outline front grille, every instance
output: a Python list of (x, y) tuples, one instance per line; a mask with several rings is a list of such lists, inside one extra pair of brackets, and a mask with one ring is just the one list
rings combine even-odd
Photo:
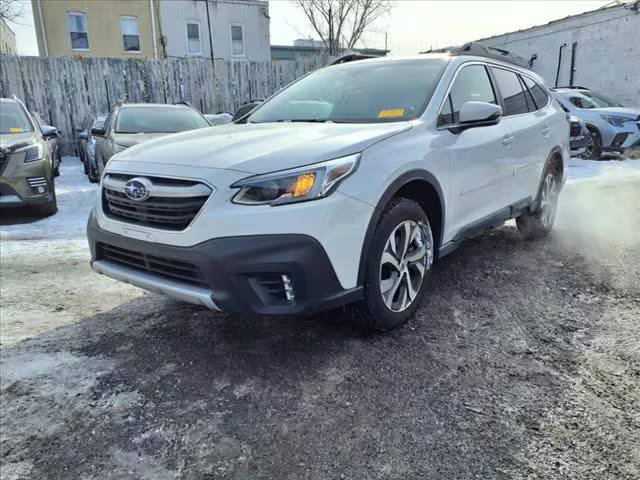
[[(103, 181), (103, 210), (108, 217), (134, 224), (175, 231), (183, 230), (191, 223), (213, 191), (204, 184), (194, 181), (178, 179), (157, 177), (137, 177), (132, 175), (108, 174)], [(133, 200), (124, 193), (124, 185), (133, 178), (143, 178), (151, 183), (150, 196), (144, 200)]]
[(573, 120), (570, 124), (570, 137), (579, 137), (582, 129), (580, 122), (573, 122)]
[(96, 259), (106, 259), (117, 263), (122, 264), (150, 273), (192, 284), (200, 286), (208, 286), (198, 266), (194, 264), (182, 261), (154, 256), (104, 243), (98, 243)]

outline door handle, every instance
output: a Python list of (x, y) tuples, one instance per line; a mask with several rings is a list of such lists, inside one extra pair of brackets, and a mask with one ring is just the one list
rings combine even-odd
[(506, 147), (510, 147), (513, 142), (514, 142), (515, 138), (513, 135), (505, 135), (502, 140), (502, 144)]

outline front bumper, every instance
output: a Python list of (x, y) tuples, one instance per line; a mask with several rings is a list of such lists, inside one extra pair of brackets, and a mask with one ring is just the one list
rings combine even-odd
[[(101, 229), (92, 213), (87, 228), (87, 234), (92, 256), (91, 262), (93, 270), (113, 278), (153, 291), (160, 292), (177, 299), (228, 312), (240, 312), (269, 315), (306, 314), (347, 304), (362, 298), (362, 287), (343, 289), (323, 248), (314, 238), (304, 235), (292, 234), (255, 235), (212, 239), (191, 247), (170, 246), (129, 238)], [(165, 264), (196, 265), (199, 272), (198, 283), (171, 277), (126, 263), (128, 257), (122, 257), (124, 262), (116, 261), (104, 255), (104, 245), (124, 251), (145, 254), (145, 266), (157, 261)], [(274, 295), (271, 288), (264, 285), (273, 285), (283, 274), (289, 276), (295, 297), (291, 302), (279, 295)]]
[(631, 121), (624, 123), (624, 127), (618, 127), (608, 124), (600, 129), (602, 144), (602, 150), (610, 152), (622, 152), (640, 145), (640, 123), (637, 121)]
[(570, 148), (572, 156), (574, 155), (583, 153), (587, 145), (587, 137), (583, 135), (576, 137), (570, 137)]
[[(53, 199), (53, 192), (54, 186), (50, 160), (48, 156), (39, 161), (24, 163), (24, 153), (14, 153), (3, 160), (0, 174), (0, 208), (18, 207), (32, 205), (40, 205), (48, 203)], [(36, 187), (43, 187), (46, 191), (39, 194)]]

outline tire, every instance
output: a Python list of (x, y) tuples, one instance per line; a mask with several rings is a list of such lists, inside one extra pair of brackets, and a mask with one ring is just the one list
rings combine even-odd
[(404, 198), (396, 198), (389, 203), (382, 214), (373, 236), (367, 258), (364, 287), (364, 300), (353, 307), (353, 321), (360, 327), (369, 331), (387, 331), (401, 326), (413, 316), (420, 305), (433, 260), (434, 244), (429, 218), (419, 204), (412, 200)]
[(560, 181), (557, 170), (553, 164), (549, 164), (545, 169), (535, 204), (535, 212), (528, 211), (516, 218), (516, 226), (525, 239), (533, 239), (545, 237), (552, 230), (557, 210)]
[(99, 181), (99, 176), (95, 171), (95, 170), (91, 164), (89, 162), (88, 169), (88, 178), (90, 183), (98, 183)]
[(592, 160), (599, 160), (602, 154), (602, 143), (600, 135), (597, 129), (589, 127), (590, 137), (588, 140), (587, 146), (585, 147), (585, 151), (584, 158)]
[(42, 205), (38, 207), (38, 212), (40, 216), (44, 217), (48, 217), (54, 215), (57, 211), (57, 201), (55, 191), (55, 187), (53, 187), (53, 181), (52, 183), (53, 191), (53, 195), (52, 199), (49, 203)]
[(56, 177), (60, 176), (60, 163), (56, 161), (53, 170), (53, 176)]

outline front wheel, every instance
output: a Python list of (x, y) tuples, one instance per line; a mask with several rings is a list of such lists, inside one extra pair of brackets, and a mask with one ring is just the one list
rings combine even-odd
[(536, 203), (536, 209), (533, 213), (528, 211), (516, 218), (516, 223), (518, 230), (522, 233), (525, 238), (540, 238), (548, 234), (551, 230), (554, 223), (557, 210), (560, 187), (559, 180), (553, 167), (549, 166), (545, 170), (543, 181), (538, 194), (538, 199)]
[(424, 287), (433, 262), (434, 246), (433, 236), (428, 217), (419, 204), (406, 198), (399, 198), (392, 201), (386, 208), (381, 217), (373, 237), (367, 259), (365, 282), (365, 300), (357, 308), (356, 323), (369, 330), (387, 331), (406, 323), (414, 314), (419, 306), (424, 292)]

